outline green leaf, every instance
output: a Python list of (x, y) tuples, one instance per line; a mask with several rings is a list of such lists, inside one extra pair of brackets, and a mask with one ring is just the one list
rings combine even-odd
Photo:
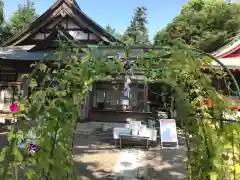
[(47, 68), (48, 67), (44, 64), (42, 62), (39, 66), (39, 68), (42, 72), (46, 72)]
[(207, 65), (213, 62), (213, 59), (209, 57), (204, 57), (203, 62), (206, 66)]
[(61, 114), (61, 109), (60, 109), (56, 107), (50, 107), (48, 110), (48, 111), (52, 116), (59, 117)]
[(154, 57), (154, 53), (151, 51), (150, 51), (146, 53), (148, 57)]
[(14, 133), (14, 129), (13, 129), (9, 132), (8, 136), (8, 140), (9, 142), (13, 140), (12, 139), (16, 138), (16, 135)]
[(34, 112), (38, 113), (42, 106), (45, 101), (46, 96), (46, 92), (44, 91), (36, 91), (33, 95), (32, 97), (34, 105), (35, 104), (36, 104), (35, 108), (36, 106), (36, 111)]
[(28, 78), (29, 76), (29, 74), (22, 74), (21, 77), (21, 79)]
[(217, 158), (216, 157), (213, 161), (213, 164), (216, 168), (220, 168), (222, 164), (221, 164)]
[(216, 172), (211, 172), (209, 173), (210, 179), (211, 180), (217, 180), (218, 175), (217, 174)]
[(21, 162), (23, 159), (23, 157), (20, 151), (17, 147), (13, 147), (12, 153), (14, 156), (14, 157), (16, 160)]
[(37, 86), (37, 84), (36, 80), (32, 79), (29, 81), (29, 87), (33, 88)]
[(70, 57), (74, 60), (72, 61), (78, 61), (78, 60), (77, 56), (72, 56)]
[(4, 147), (1, 152), (0, 158), (0, 162), (2, 162), (5, 158), (6, 154), (9, 149), (9, 147)]
[(232, 144), (230, 143), (228, 143), (224, 145), (224, 149), (232, 149)]
[(160, 69), (152, 69), (153, 72), (160, 72)]
[(75, 105), (79, 105), (79, 99), (77, 93), (73, 93), (72, 98), (73, 98), (73, 102)]
[(29, 179), (33, 179), (34, 175), (36, 174), (34, 170), (30, 168), (30, 169), (27, 170), (27, 173), (26, 171), (24, 175)]

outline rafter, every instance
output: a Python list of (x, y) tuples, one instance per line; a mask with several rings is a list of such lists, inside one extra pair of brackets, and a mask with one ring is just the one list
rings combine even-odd
[(58, 31), (55, 27), (55, 30), (46, 38), (42, 41), (41, 41), (35, 46), (31, 49), (28, 51), (31, 52), (45, 49), (49, 44), (50, 43), (54, 40), (55, 40), (58, 34)]
[[(64, 18), (68, 17), (75, 22), (79, 27), (87, 30), (92, 33), (104, 42), (116, 42), (123, 43), (118, 40), (108, 33), (101, 27), (92, 20), (85, 14), (83, 13), (77, 4), (75, 0), (57, 0), (52, 6), (35, 21), (26, 29), (4, 43), (3, 46), (15, 46), (20, 45), (18, 44), (24, 45), (24, 41), (30, 38), (31, 38), (38, 33), (45, 30), (48, 24), (54, 21), (55, 25), (58, 25), (60, 21)], [(54, 18), (60, 17), (58, 16), (61, 16), (60, 20), (55, 20)]]

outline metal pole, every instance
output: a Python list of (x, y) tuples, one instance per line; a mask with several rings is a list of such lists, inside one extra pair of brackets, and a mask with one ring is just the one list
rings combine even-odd
[(236, 89), (237, 91), (239, 101), (240, 99), (240, 89), (238, 84), (235, 78), (229, 69), (221, 62), (215, 57), (212, 55), (201, 50), (195, 49), (190, 49), (192, 50), (200, 53), (201, 54), (205, 55), (209, 57), (218, 63), (227, 73), (230, 77), (233, 82)]
[[(190, 49), (204, 55), (209, 57), (219, 64), (227, 73), (230, 77), (233, 82), (236, 89), (237, 91), (239, 101), (240, 99), (240, 91), (239, 86), (235, 78), (229, 69), (221, 62), (215, 57), (212, 55), (201, 50), (195, 49)], [(220, 121), (220, 127), (221, 131), (223, 131), (224, 121), (223, 123), (224, 119), (223, 114), (221, 114)]]

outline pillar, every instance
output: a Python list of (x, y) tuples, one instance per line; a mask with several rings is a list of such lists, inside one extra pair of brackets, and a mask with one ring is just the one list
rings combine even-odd
[(145, 81), (144, 86), (144, 112), (149, 112), (150, 111), (148, 101), (148, 85)]

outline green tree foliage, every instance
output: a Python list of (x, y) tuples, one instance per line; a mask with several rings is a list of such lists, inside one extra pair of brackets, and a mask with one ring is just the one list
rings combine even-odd
[(164, 45), (171, 45), (177, 40), (193, 47), (198, 48), (204, 51), (208, 52), (212, 52), (217, 49), (228, 43), (231, 37), (235, 36), (238, 32), (240, 25), (240, 3), (229, 3), (222, 0), (213, 0), (209, 1), (205, 0), (192, 0), (183, 7), (179, 15), (162, 31), (158, 32), (154, 40), (155, 44)]
[(4, 4), (2, 0), (0, 2), (0, 24), (3, 24), (4, 20), (4, 14), (3, 10)]
[(148, 30), (146, 26), (147, 22), (147, 9), (144, 7), (137, 7), (137, 9), (136, 9), (132, 20), (131, 20), (130, 24), (127, 28), (123, 36), (123, 41), (130, 44), (149, 44), (148, 34)]
[(105, 29), (109, 34), (113, 34), (117, 31), (110, 26), (111, 25), (107, 25)]
[(107, 25), (105, 29), (108, 33), (112, 35), (116, 38), (120, 40), (122, 39), (122, 38), (121, 34), (116, 31), (117, 30), (113, 28), (109, 25)]
[(1, 43), (2, 43), (8, 39), (12, 36), (11, 29), (11, 28), (8, 24), (4, 23), (0, 26), (1, 38)]
[(18, 7), (18, 8), (14, 14), (10, 17), (10, 21), (9, 25), (11, 29), (11, 33), (14, 34), (24, 29), (37, 18), (37, 15), (36, 10), (34, 6), (34, 2), (30, 0), (27, 0), (25, 4), (22, 5), (21, 3)]
[(4, 14), (3, 10), (4, 4), (2, 0), (0, 2), (0, 42), (2, 42), (8, 38), (10, 37), (10, 30), (8, 25), (6, 25), (4, 18)]

